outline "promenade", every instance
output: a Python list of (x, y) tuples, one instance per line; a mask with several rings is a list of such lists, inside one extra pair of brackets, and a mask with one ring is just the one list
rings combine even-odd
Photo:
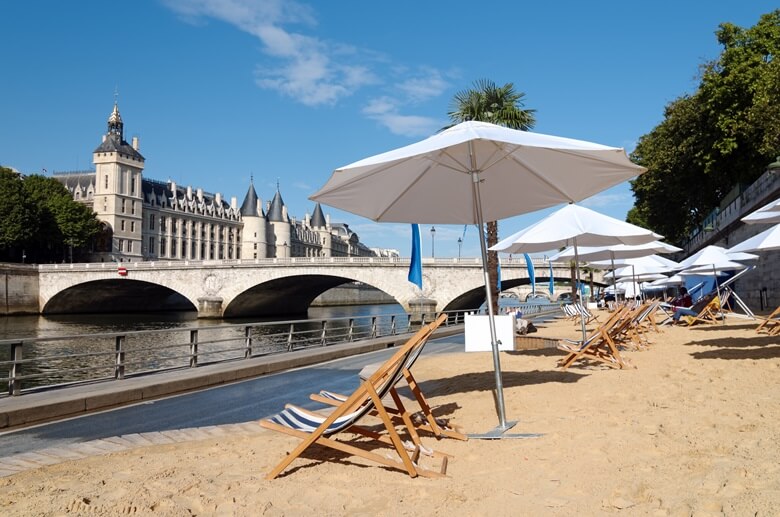
[[(163, 429), (172, 423), (155, 416), (151, 406), (145, 405), (165, 398), (238, 383), (277, 373), (306, 370), (310, 378), (316, 379), (316, 365), (324, 365), (347, 358), (353, 358), (343, 369), (360, 369), (360, 365), (379, 360), (372, 352), (389, 351), (407, 339), (408, 334), (309, 349), (243, 360), (152, 374), (115, 381), (100, 382), (0, 399), (0, 421), (3, 425), (0, 434), (0, 478), (29, 469), (98, 454), (105, 454), (142, 446), (196, 440), (211, 437), (260, 432), (259, 426), (247, 422), (197, 426), (191, 422), (198, 422), (198, 411), (190, 407), (163, 410), (165, 414), (182, 413), (175, 428)], [(42, 439), (23, 439), (30, 434), (35, 434), (36, 426), (49, 427), (56, 422), (81, 416), (95, 420), (97, 413), (139, 404), (140, 411), (133, 417), (120, 419), (118, 431), (109, 436), (63, 444), (57, 434), (79, 434), (71, 428), (49, 433)], [(260, 405), (247, 393), (242, 393), (243, 403), (252, 405), (251, 421), (280, 408), (282, 404), (266, 396)], [(312, 380), (302, 384), (291, 377), (286, 388), (283, 380), (274, 381), (282, 384), (273, 388), (282, 397), (292, 396), (301, 384), (306, 396), (310, 385), (320, 385), (322, 381)], [(437, 329), (434, 340), (463, 334), (463, 324)], [(134, 432), (138, 428), (150, 428), (147, 421), (150, 417), (158, 422), (158, 430)], [(178, 406), (192, 404), (192, 400), (178, 402), (174, 398), (167, 401)], [(86, 423), (77, 429), (92, 429), (101, 425)], [(462, 346), (455, 337), (457, 349)], [(56, 445), (39, 447), (50, 442)]]

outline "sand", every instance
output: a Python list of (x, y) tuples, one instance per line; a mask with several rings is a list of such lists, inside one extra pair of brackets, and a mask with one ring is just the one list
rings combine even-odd
[[(272, 432), (146, 447), (26, 471), (0, 480), (0, 515), (389, 515), (680, 515), (780, 515), (780, 338), (755, 334), (755, 323), (729, 318), (724, 326), (664, 327), (648, 350), (624, 352), (637, 369), (622, 370), (577, 365), (564, 372), (555, 367), (561, 353), (553, 349), (502, 353), (507, 418), (520, 421), (511, 432), (542, 434), (539, 438), (459, 441), (426, 439), (425, 444), (454, 455), (444, 479), (409, 478), (406, 474), (331, 451), (315, 449), (273, 481), (263, 477), (297, 442), (294, 438)], [(498, 423), (492, 394), (493, 378), (491, 353), (461, 353), (420, 358), (413, 371), (437, 413), (473, 433), (487, 432)], [(576, 327), (566, 320), (542, 327), (537, 335), (557, 337), (576, 336)]]

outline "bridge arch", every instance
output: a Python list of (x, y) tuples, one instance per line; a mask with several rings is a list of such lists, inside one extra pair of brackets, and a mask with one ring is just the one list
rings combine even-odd
[(196, 311), (197, 307), (184, 296), (172, 289), (158, 284), (144, 281), (113, 278), (82, 282), (60, 291), (48, 300), (40, 312), (45, 314), (108, 313), (127, 312), (151, 312)]
[[(117, 265), (108, 263), (39, 265), (39, 305), (43, 312), (75, 311), (87, 305), (78, 298), (88, 296), (102, 301), (104, 311), (112, 307), (110, 299), (121, 300), (128, 297), (138, 303), (133, 306), (148, 310), (177, 310), (172, 307), (198, 311), (198, 317), (250, 317), (286, 314), (302, 314), (317, 296), (335, 286), (352, 281), (360, 282), (386, 293), (408, 311), (415, 300), (422, 298), (436, 300), (436, 310), (462, 309), (475, 310), (484, 302), (484, 279), (481, 261), (477, 259), (423, 259), (423, 289), (407, 281), (409, 260), (393, 258), (295, 258), (283, 259), (227, 260), (222, 261), (136, 262), (122, 264), (122, 276), (118, 275)], [(525, 261), (502, 260), (502, 284), (504, 289), (527, 285), (529, 281)], [(569, 267), (554, 264), (555, 278), (566, 279)], [(549, 271), (545, 262), (537, 268), (538, 273)], [(545, 276), (537, 275), (537, 283), (548, 282)]]

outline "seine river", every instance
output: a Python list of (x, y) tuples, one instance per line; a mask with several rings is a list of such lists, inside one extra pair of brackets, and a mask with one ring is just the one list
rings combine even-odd
[[(40, 316), (22, 316), (0, 317), (0, 339), (65, 336), (105, 332), (120, 332), (138, 330), (153, 330), (222, 325), (231, 325), (261, 322), (281, 321), (283, 318), (252, 319), (197, 319), (195, 311), (157, 314), (104, 314), (82, 315)], [(373, 305), (335, 306), (329, 307), (311, 307), (308, 312), (308, 318), (314, 320), (345, 317), (378, 316), (405, 313), (400, 304), (379, 304)]]
[[(124, 345), (126, 366), (125, 376), (161, 369), (187, 367), (190, 361), (192, 329), (198, 329), (198, 364), (244, 357), (247, 328), (251, 325), (252, 355), (283, 352), (288, 349), (289, 319), (232, 319), (228, 320), (198, 319), (195, 312), (155, 314), (120, 314), (0, 317), (0, 339), (33, 338), (55, 338), (23, 344), (22, 389), (88, 380), (114, 377), (115, 337), (98, 334), (147, 331), (128, 335)], [(403, 331), (407, 321), (402, 307), (397, 304), (313, 307), (308, 310), (308, 320), (295, 323), (296, 347), (319, 346), (322, 335), (327, 334), (327, 343), (347, 341), (347, 333), (352, 333), (355, 340), (369, 335), (373, 315), (382, 335), (387, 335), (394, 315), (398, 331)], [(8, 378), (10, 353), (10, 345), (0, 346), (0, 380)], [(323, 330), (323, 320), (327, 320), (327, 331)]]

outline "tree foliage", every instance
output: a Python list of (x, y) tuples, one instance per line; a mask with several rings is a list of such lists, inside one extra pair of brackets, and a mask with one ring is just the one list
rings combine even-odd
[[(492, 81), (485, 79), (475, 81), (472, 89), (459, 91), (454, 95), (448, 115), (453, 124), (471, 120), (491, 123), (519, 130), (530, 130), (535, 123), (535, 110), (523, 108), (525, 93), (515, 91), (513, 83), (507, 83), (502, 86), (498, 86)], [(489, 283), (492, 292), (494, 313), (498, 311), (498, 259), (497, 252), (489, 251), (487, 264)], [(492, 246), (498, 242), (498, 226), (496, 221), (487, 222), (487, 245)]]
[(3, 201), (0, 205), (0, 259), (16, 262), (21, 260), (22, 252), (30, 262), (48, 262), (70, 259), (74, 251), (78, 255), (98, 233), (100, 226), (95, 215), (89, 207), (73, 200), (68, 190), (56, 179), (38, 175), (23, 177), (9, 169), (0, 168), (0, 195)]
[(780, 49), (780, 9), (762, 16), (755, 26), (745, 29), (729, 23), (721, 24), (715, 34), (723, 49), (718, 59), (701, 66), (699, 86), (695, 92), (676, 99), (665, 108), (664, 121), (640, 139), (632, 157), (635, 162), (649, 169), (631, 183), (637, 201), (628, 215), (629, 222), (644, 226), (664, 235), (672, 242), (682, 243), (703, 218), (707, 216), (733, 188), (754, 182), (780, 151), (780, 62), (776, 58)]
[(27, 197), (24, 191), (23, 183), (20, 175), (11, 169), (0, 167), (0, 207), (0, 259), (7, 261), (21, 261), (21, 257), (26, 245), (38, 231), (38, 212), (35, 205)]

